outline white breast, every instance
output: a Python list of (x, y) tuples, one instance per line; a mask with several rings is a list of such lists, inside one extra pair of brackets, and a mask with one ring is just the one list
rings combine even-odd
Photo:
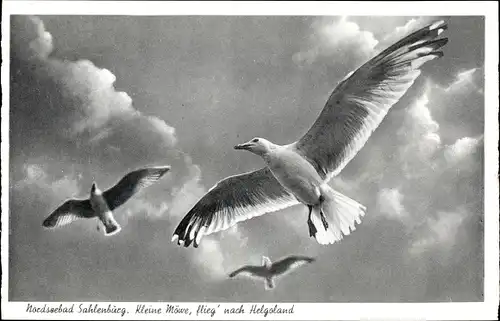
[(92, 208), (96, 213), (101, 214), (110, 211), (106, 201), (103, 196), (102, 193), (97, 194), (96, 192), (95, 194), (91, 194), (90, 199), (90, 201)]
[(293, 194), (300, 201), (305, 204), (316, 204), (320, 195), (318, 189), (322, 182), (320, 177), (312, 165), (300, 155), (293, 151), (283, 147), (272, 152), (267, 159), (268, 166), (275, 177), (283, 187)]

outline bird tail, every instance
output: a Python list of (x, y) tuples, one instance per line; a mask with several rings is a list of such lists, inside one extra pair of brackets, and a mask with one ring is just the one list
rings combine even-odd
[(121, 228), (119, 224), (114, 218), (113, 213), (110, 211), (104, 213), (101, 220), (105, 228), (104, 233), (107, 236), (111, 236), (121, 231)]
[(273, 279), (274, 278), (268, 277), (270, 278), (265, 278), (265, 290), (271, 290), (275, 288), (275, 283)]
[[(351, 231), (355, 231), (355, 223), (361, 224), (361, 216), (365, 216), (366, 207), (344, 195), (334, 190), (325, 183), (320, 188), (323, 201), (318, 205), (314, 206), (312, 211), (311, 220), (317, 231), (315, 237), (318, 243), (323, 244), (332, 244), (341, 240), (344, 235), (349, 235)], [(321, 216), (323, 215), (326, 220), (326, 228)]]

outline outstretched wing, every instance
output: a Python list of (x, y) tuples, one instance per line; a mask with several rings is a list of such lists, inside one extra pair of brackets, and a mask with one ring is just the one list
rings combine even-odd
[(262, 277), (263, 272), (264, 268), (260, 266), (256, 266), (248, 265), (240, 268), (230, 273), (229, 276), (231, 278), (241, 274), (252, 278), (257, 278)]
[(290, 272), (295, 269), (303, 265), (314, 262), (315, 260), (314, 258), (302, 256), (290, 256), (274, 263), (271, 268), (271, 273), (274, 275), (281, 275)]
[(447, 43), (448, 38), (434, 39), (448, 27), (444, 22), (440, 21), (427, 26), (409, 35), (391, 46), (366, 63), (341, 82), (332, 93), (321, 113), (315, 123), (303, 137), (293, 145), (296, 151), (310, 161), (321, 176), (327, 180), (339, 173), (364, 145), (372, 133), (379, 125), (389, 110), (405, 93), (420, 74), (419, 68), (426, 62), (443, 55), (442, 51), (435, 51)]
[(43, 221), (42, 225), (47, 228), (54, 228), (66, 225), (78, 219), (83, 218), (89, 218), (95, 216), (93, 211), (89, 200), (76, 200), (72, 199), (65, 202), (56, 209)]
[(203, 236), (227, 229), (241, 221), (247, 220), (253, 217), (279, 210), (297, 204), (296, 198), (286, 191), (274, 177), (267, 167), (256, 171), (229, 177), (219, 182), (213, 187), (200, 199), (181, 221), (174, 232), (172, 240), (187, 247), (194, 241), (194, 247), (198, 246)]
[(158, 181), (164, 174), (170, 170), (170, 166), (162, 166), (158, 167), (153, 167), (140, 169), (129, 173), (122, 178), (118, 183), (103, 193), (103, 196), (108, 204), (108, 206), (111, 211), (120, 206), (130, 199), (134, 194)]

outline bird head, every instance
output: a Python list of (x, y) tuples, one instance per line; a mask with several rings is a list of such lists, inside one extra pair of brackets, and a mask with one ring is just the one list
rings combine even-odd
[(241, 144), (235, 146), (234, 149), (239, 150), (246, 150), (258, 155), (262, 155), (261, 156), (265, 154), (272, 148), (273, 144), (269, 141), (263, 138), (256, 137), (249, 141), (245, 143)]
[(262, 266), (267, 267), (265, 268), (270, 268), (272, 264), (271, 259), (266, 256), (262, 256)]
[(91, 190), (91, 194), (93, 195), (97, 194), (101, 194), (101, 192), (97, 186), (98, 185), (94, 182), (92, 185)]

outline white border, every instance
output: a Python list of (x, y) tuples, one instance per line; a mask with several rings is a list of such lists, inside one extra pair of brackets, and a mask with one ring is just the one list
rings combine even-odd
[[(2, 134), (1, 138), (2, 228), (1, 240), (2, 244), (2, 319), (68, 319), (114, 319), (118, 316), (82, 314), (34, 314), (26, 313), (27, 302), (8, 302), (8, 277), (9, 185), (9, 108), (9, 76), (10, 14), (61, 15), (67, 14), (90, 15), (294, 15), (392, 15), (397, 16), (430, 15), (457, 16), (482, 15), (486, 17), (485, 30), (485, 178), (485, 236), (484, 240), (485, 254), (485, 301), (478, 303), (326, 303), (295, 303), (293, 315), (270, 315), (265, 319), (314, 320), (340, 319), (345, 320), (373, 319), (387, 320), (391, 319), (482, 320), (496, 319), (499, 299), (499, 262), (498, 153), (498, 7), (497, 1), (439, 2), (277, 2), (192, 2), (69, 1), (3, 1), (2, 24), (2, 103), (1, 118)], [(137, 315), (133, 312), (137, 303), (93, 302), (105, 307), (110, 303), (132, 311), (122, 319), (201, 319), (195, 316), (169, 315)], [(239, 307), (240, 303), (203, 303), (210, 306)], [(244, 314), (237, 319), (264, 319), (262, 315)], [(198, 303), (179, 303), (174, 303), (196, 310)], [(219, 314), (214, 319), (233, 319), (236, 317)], [(147, 306), (162, 307), (167, 303), (148, 303)], [(73, 302), (76, 308), (81, 302)], [(275, 303), (266, 303), (269, 308)], [(36, 302), (40, 307), (44, 302)], [(290, 303), (282, 303), (286, 308)], [(247, 307), (253, 303), (244, 303)]]

